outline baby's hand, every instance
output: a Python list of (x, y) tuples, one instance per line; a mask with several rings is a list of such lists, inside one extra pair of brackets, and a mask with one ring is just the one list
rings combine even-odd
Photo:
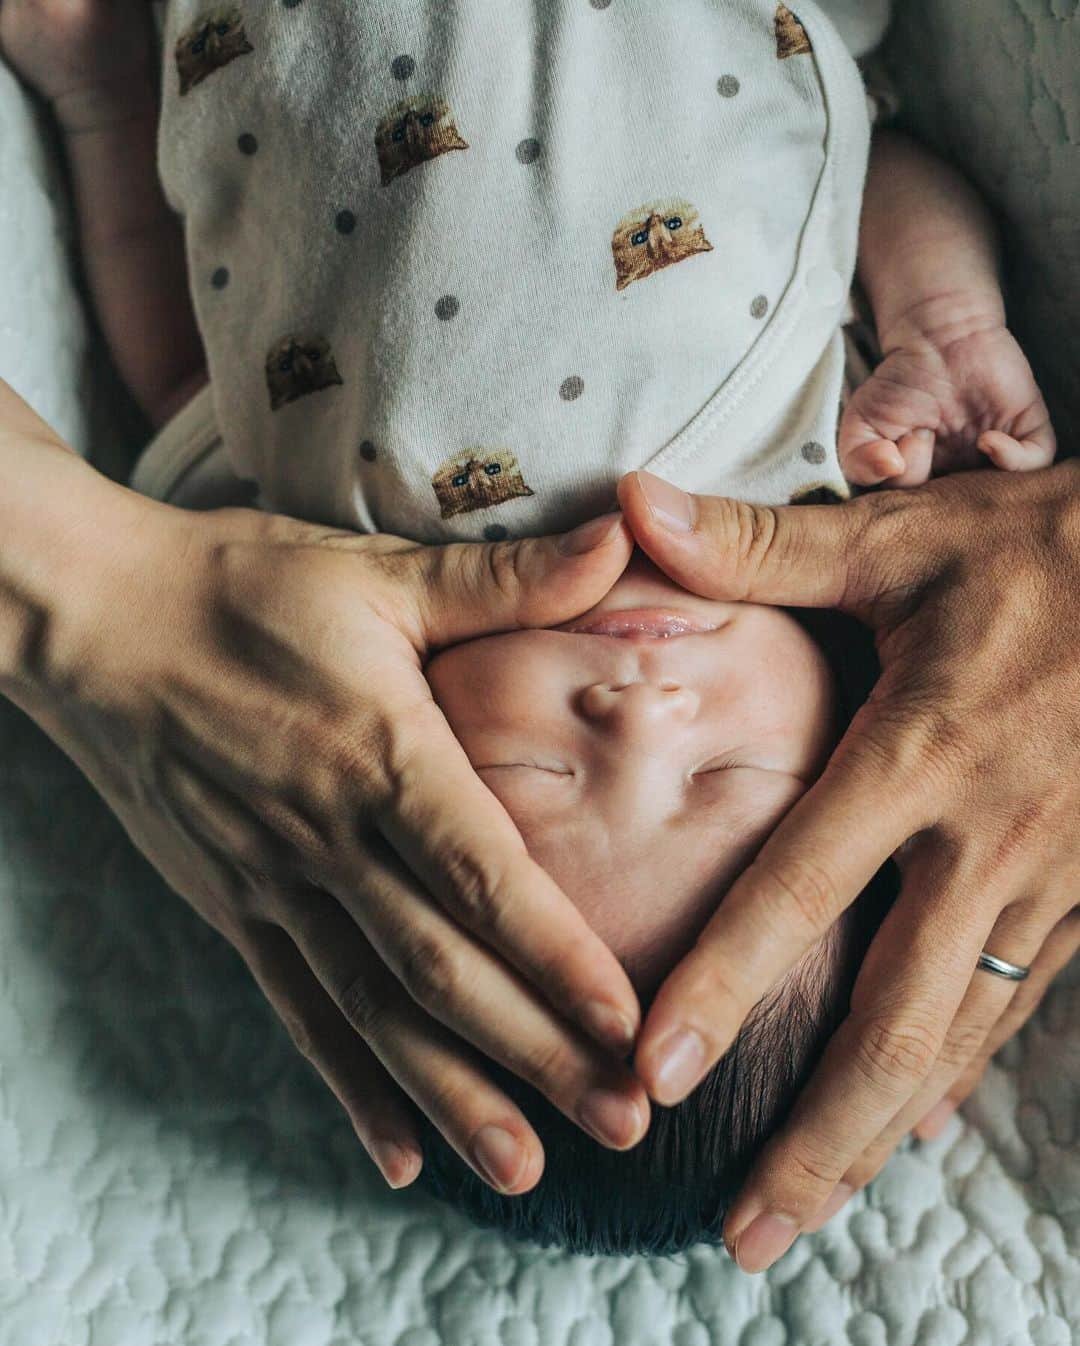
[(155, 60), (150, 6), (143, 0), (0, 0), (0, 54), (22, 79), (49, 102), (61, 123), (70, 130), (93, 129), (100, 117), (102, 104), (108, 102), (110, 112), (120, 97), (129, 95), (132, 81), (152, 82)]
[(838, 453), (846, 478), (855, 485), (916, 486), (934, 476), (985, 465), (984, 456), (1000, 469), (1016, 471), (1047, 467), (1055, 460), (1056, 440), (1047, 409), (1030, 366), (1017, 342), (1000, 319), (967, 319), (925, 331), (910, 321), (883, 343), (888, 353), (869, 379), (853, 393), (841, 419)]

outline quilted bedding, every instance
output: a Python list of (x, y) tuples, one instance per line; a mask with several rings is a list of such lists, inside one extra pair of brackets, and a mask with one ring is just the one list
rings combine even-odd
[[(978, 1091), (935, 1143), (902, 1148), (870, 1190), (820, 1234), (803, 1239), (766, 1277), (744, 1277), (721, 1250), (700, 1249), (669, 1259), (581, 1258), (522, 1248), (473, 1227), (421, 1195), (385, 1190), (334, 1101), (292, 1046), (234, 952), (165, 888), (65, 757), (12, 707), (0, 703), (0, 1346), (710, 1346), (1065, 1346), (1080, 1338), (1080, 965), (1065, 971), (1026, 1030), (1002, 1050)], [(1015, 311), (1064, 420), (1080, 425), (1075, 356), (1080, 285), (1080, 7), (1072, 0), (906, 0), (892, 53), (913, 123), (967, 163), (1010, 217), (1014, 275), (1024, 291)], [(118, 441), (134, 424), (108, 383), (73, 280), (63, 178), (39, 117), (0, 65), (0, 372), (82, 451)]]

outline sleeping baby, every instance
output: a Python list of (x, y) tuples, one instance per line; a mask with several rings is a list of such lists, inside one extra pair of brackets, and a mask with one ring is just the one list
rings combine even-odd
[[(643, 469), (685, 488), (771, 504), (842, 501), (856, 488), (917, 485), (944, 470), (1042, 468), (1054, 459), (1054, 435), (1028, 363), (1006, 328), (989, 221), (962, 180), (895, 132), (871, 126), (889, 100), (859, 70), (887, 25), (887, 0), (778, 4), (773, 0), (520, 0), (370, 0), (350, 5), (172, 0), (159, 15), (163, 55), (156, 141), (161, 188), (146, 152), (145, 87), (156, 52), (143, 0), (2, 0), (0, 37), (7, 59), (51, 102), (64, 128), (79, 205), (85, 265), (116, 362), (158, 429), (131, 478), (137, 490), (192, 508), (243, 503), (332, 525), (429, 541), (492, 541), (565, 529), (612, 507), (619, 477)], [(598, 607), (562, 628), (491, 636), (439, 652), (426, 669), (435, 697), (482, 779), (513, 817), (531, 849), (626, 965), (644, 1006), (771, 829), (815, 779), (873, 674), (873, 655), (858, 627), (753, 605), (712, 603), (679, 590), (639, 556)], [(422, 1182), (481, 1221), (583, 1252), (672, 1251), (719, 1235), (724, 1210), (763, 1143), (782, 1121), (843, 1013), (860, 959), (890, 899), (884, 876), (756, 1007), (727, 1055), (687, 1101), (656, 1113), (646, 1138), (625, 1154), (603, 1148), (507, 1071), (490, 1072), (535, 1125), (548, 1157), (541, 1182), (522, 1197), (497, 1194), (426, 1124)], [(166, 244), (167, 205), (184, 218), (187, 276)], [(180, 340), (190, 295), (205, 357)]]

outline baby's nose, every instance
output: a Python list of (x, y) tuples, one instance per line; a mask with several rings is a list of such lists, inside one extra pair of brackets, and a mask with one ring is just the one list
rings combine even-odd
[(598, 723), (604, 722), (630, 730), (635, 727), (660, 726), (688, 722), (696, 714), (699, 703), (698, 694), (674, 681), (653, 682), (634, 680), (626, 682), (598, 682), (585, 688), (580, 699), (581, 711), (586, 718)]

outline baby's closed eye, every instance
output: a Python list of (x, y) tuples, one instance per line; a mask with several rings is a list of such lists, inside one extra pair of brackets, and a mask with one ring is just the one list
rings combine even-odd
[(568, 777), (573, 777), (576, 773), (572, 767), (560, 764), (544, 763), (536, 761), (522, 760), (518, 761), (496, 762), (481, 764), (474, 764), (474, 770), (479, 773), (485, 771), (536, 771), (555, 776)]

